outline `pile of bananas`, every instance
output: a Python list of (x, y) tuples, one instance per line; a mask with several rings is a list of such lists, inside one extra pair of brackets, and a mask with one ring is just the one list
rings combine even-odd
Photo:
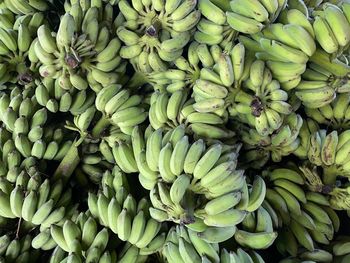
[(350, 263), (350, 233), (347, 228), (350, 216), (350, 0), (0, 0), (0, 263), (144, 263), (148, 262), (181, 263), (312, 263)]

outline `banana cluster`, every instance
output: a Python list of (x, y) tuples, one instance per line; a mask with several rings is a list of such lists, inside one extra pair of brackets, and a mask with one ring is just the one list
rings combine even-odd
[(66, 138), (61, 128), (53, 126), (47, 124), (48, 114), (46, 108), (41, 108), (37, 102), (35, 96), (31, 97), (31, 93), (21, 92), (18, 87), (15, 87), (10, 94), (3, 93), (0, 99), (0, 104), (1, 120), (8, 131), (12, 132), (12, 140), (9, 138), (16, 149), (25, 157), (33, 156), (37, 158), (61, 160), (67, 152), (72, 142)]
[(244, 45), (240, 43), (224, 52), (219, 52), (216, 54), (215, 49), (211, 49), (205, 48), (207, 54), (206, 57), (211, 58), (211, 63), (208, 68), (202, 70), (199, 78), (195, 83), (193, 90), (193, 96), (196, 102), (193, 106), (196, 111), (203, 113), (214, 113), (220, 116), (223, 116), (230, 101), (233, 91), (240, 87), (242, 80), (246, 77), (248, 77), (248, 73), (245, 69), (246, 54)]
[(285, 8), (288, 1), (284, 0), (280, 0), (276, 1), (272, 0), (250, 0), (246, 1), (242, 0), (231, 0), (230, 3), (230, 8), (232, 12), (226, 12), (227, 20), (228, 24), (235, 30), (242, 33), (249, 34), (254, 34), (259, 32), (267, 25), (274, 22), (274, 21), (279, 15), (281, 11)]
[(189, 230), (182, 226), (171, 227), (168, 233), (164, 247), (162, 252), (167, 261), (171, 263), (174, 262), (191, 262), (195, 263), (206, 262), (221, 262), (225, 263), (242, 262), (248, 262), (261, 263), (265, 262), (260, 255), (253, 251), (248, 254), (247, 252), (240, 248), (238, 248), (236, 252), (223, 249), (219, 251), (218, 241), (226, 234), (220, 228), (219, 232), (215, 231), (208, 231), (207, 235), (197, 235), (195, 231)]
[(13, 0), (15, 1), (7, 0), (3, 0), (3, 5), (8, 9), (15, 14), (24, 15), (29, 15), (38, 11), (46, 11), (49, 7), (49, 2), (44, 0), (35, 0), (37, 1), (29, 0)]
[(39, 82), (35, 83), (35, 96), (38, 104), (44, 107), (49, 111), (53, 113), (62, 112), (69, 112), (74, 115), (80, 114), (84, 112), (93, 105), (96, 98), (96, 93), (88, 90), (78, 90), (73, 87), (67, 90), (61, 88), (60, 84), (58, 79), (44, 78)]
[(30, 61), (30, 57), (32, 57), (34, 52), (31, 44), (36, 36), (36, 31), (39, 25), (47, 23), (42, 13), (36, 13), (32, 15), (20, 16), (16, 18), (14, 14), (7, 9), (1, 17), (0, 28), (0, 36), (1, 40), (0, 47), (0, 57), (1, 55), (0, 64), (0, 73), (1, 83), (18, 83), (22, 85), (28, 85), (32, 84), (35, 77), (38, 73), (38, 64)]
[(330, 54), (340, 54), (349, 47), (350, 39), (350, 3), (342, 2), (339, 8), (337, 5), (330, 3), (324, 3), (322, 6), (322, 10), (318, 11), (314, 17), (313, 28), (315, 33), (315, 37), (317, 41), (324, 51)]
[[(188, 51), (174, 61), (174, 67), (169, 68), (164, 71), (154, 71), (146, 74), (146, 78), (153, 86), (154, 90), (158, 90), (162, 92), (166, 90), (168, 93), (173, 93), (179, 90), (184, 90), (193, 87), (196, 81), (199, 77), (202, 67), (209, 67), (213, 66), (214, 62), (213, 54), (215, 56), (222, 52), (222, 48), (217, 45), (215, 45), (209, 48), (206, 44), (201, 44), (195, 41), (194, 41), (189, 44)], [(146, 71), (141, 68), (140, 69), (142, 71)], [(143, 67), (140, 64), (139, 67)]]
[(188, 98), (188, 91), (178, 90), (173, 93), (163, 92), (153, 92), (151, 99), (151, 103), (149, 111), (149, 120), (152, 128), (157, 129), (163, 128), (164, 129), (172, 129), (179, 125), (184, 125), (186, 129), (189, 133), (193, 133), (201, 137), (216, 139), (233, 138), (234, 133), (224, 127), (228, 119), (227, 112), (223, 113), (227, 116), (220, 116), (214, 113), (208, 112), (197, 112), (194, 107), (195, 102), (193, 98)]
[(335, 177), (340, 175), (345, 176), (349, 175), (349, 166), (348, 162), (349, 156), (348, 145), (350, 132), (347, 130), (339, 133), (335, 130), (327, 134), (327, 131), (323, 129), (320, 129), (312, 133), (309, 137), (309, 141), (307, 149), (308, 155), (308, 160), (313, 164), (318, 166), (322, 166), (324, 171), (324, 177), (323, 179), (326, 184), (330, 183), (331, 184), (335, 182)]
[(305, 109), (306, 115), (316, 121), (320, 124), (325, 125), (334, 129), (342, 129), (346, 130), (350, 128), (350, 109), (349, 105), (350, 99), (349, 95), (345, 93), (346, 94), (339, 94), (331, 103), (326, 105), (322, 107), (318, 107), (314, 109), (308, 108)]
[(64, 222), (63, 226), (52, 225), (50, 229), (50, 233), (52, 238), (61, 249), (74, 256), (71, 257), (81, 259), (78, 262), (94, 262), (98, 261), (105, 251), (107, 247), (109, 239), (109, 231), (105, 228), (99, 229), (96, 221), (92, 217), (85, 213), (81, 213), (78, 217), (75, 222), (69, 219)]
[(14, 238), (9, 234), (5, 234), (0, 237), (1, 248), (0, 251), (0, 262), (7, 262), (11, 263), (20, 262), (27, 263), (34, 262), (39, 259), (40, 254), (38, 250), (34, 250), (31, 248), (32, 236), (28, 234), (20, 238)]
[[(59, 85), (64, 89), (69, 89), (73, 87), (79, 90), (86, 90), (88, 86), (92, 86), (94, 90), (99, 90), (103, 87), (117, 82), (124, 71), (126, 66), (119, 55), (119, 50), (121, 46), (120, 40), (112, 34), (108, 25), (103, 24), (99, 16), (100, 9), (94, 6), (89, 8), (83, 13), (83, 7), (78, 3), (74, 3), (64, 16), (62, 16), (58, 30), (54, 35), (52, 31), (48, 26), (43, 25), (38, 28), (38, 38), (33, 41), (34, 48), (37, 59), (43, 64), (39, 69), (41, 77), (59, 79)], [(107, 13), (113, 12), (112, 7), (107, 5), (105, 8)]]
[(241, 125), (235, 128), (242, 141), (244, 142), (243, 148), (246, 150), (242, 154), (242, 160), (245, 165), (252, 165), (259, 169), (271, 158), (273, 162), (279, 162), (283, 156), (286, 156), (296, 151), (300, 144), (299, 132), (303, 124), (303, 120), (301, 116), (294, 113), (292, 113), (285, 118), (284, 122), (280, 128), (270, 135), (266, 136), (261, 136), (254, 128), (254, 130), (249, 127)]
[(304, 189), (306, 182), (303, 171), (297, 170), (291, 166), (290, 168), (279, 168), (270, 170), (266, 174), (267, 178), (271, 181), (272, 186), (266, 190), (266, 200), (269, 204), (268, 212), (274, 210), (276, 213), (269, 212), (271, 218), (278, 216), (274, 221), (278, 222), (279, 227), (283, 227), (276, 241), (276, 245), (280, 253), (294, 256), (298, 256), (298, 250), (300, 246), (311, 252), (315, 250), (317, 244), (329, 244), (335, 234), (339, 229), (340, 220), (334, 210), (330, 208), (330, 204), (329, 200), (326, 196), (316, 192), (306, 191)]
[[(139, 129), (135, 128), (132, 137), (132, 145), (134, 156), (139, 172), (139, 180), (145, 188), (151, 190), (150, 196), (153, 207), (150, 215), (160, 221), (168, 221), (183, 222), (188, 224), (193, 223), (196, 217), (204, 221), (204, 224), (221, 227), (235, 225), (244, 218), (245, 212), (232, 208), (239, 203), (241, 197), (239, 193), (232, 193), (240, 190), (246, 183), (242, 170), (236, 170), (236, 160), (240, 145), (224, 145), (220, 143), (215, 143), (208, 145), (201, 139), (191, 142), (189, 136), (185, 134), (185, 127), (181, 125), (164, 133), (162, 129), (146, 131), (144, 136)], [(199, 204), (200, 196), (204, 196), (209, 200), (224, 197), (214, 202), (219, 203), (225, 199), (227, 204), (216, 211), (214, 203), (210, 214), (201, 209)]]
[(202, 16), (197, 26), (197, 30), (194, 35), (195, 40), (200, 43), (204, 44), (213, 45), (220, 45), (224, 47), (232, 41), (239, 34), (228, 24), (227, 20), (226, 11), (230, 11), (230, 6), (229, 1), (205, 0), (199, 0), (198, 3), (198, 8), (201, 12)]
[(239, 38), (246, 48), (255, 52), (255, 56), (260, 60), (264, 60), (272, 72), (273, 78), (279, 81), (283, 89), (288, 90), (295, 88), (301, 80), (301, 75), (306, 69), (306, 63), (308, 62), (309, 58), (313, 56), (316, 50), (316, 42), (314, 38), (314, 34), (311, 23), (308, 19), (308, 15), (303, 14), (300, 10), (294, 9), (289, 9), (285, 15), (285, 21), (282, 23), (274, 23), (268, 26), (260, 32), (251, 36), (254, 40), (244, 36), (240, 36)]
[(120, 85), (114, 84), (105, 87), (98, 92), (95, 102), (95, 107), (98, 111), (103, 112), (104, 118), (108, 119), (110, 123), (120, 128), (125, 134), (131, 135), (133, 128), (134, 127), (144, 122), (147, 118), (148, 114), (147, 109), (144, 108), (142, 104), (142, 96), (136, 94), (132, 94), (130, 90), (126, 88), (124, 88)]
[(261, 60), (255, 60), (250, 67), (249, 78), (242, 83), (243, 89), (239, 90), (235, 95), (233, 104), (228, 109), (230, 116), (234, 118), (237, 116), (238, 118), (254, 127), (261, 136), (267, 136), (280, 128), (283, 123), (284, 117), (292, 112), (292, 106), (287, 102), (288, 98), (288, 93), (282, 89), (281, 90), (280, 84), (277, 80), (273, 80), (271, 72), (265, 65), (265, 62)]
[(96, 195), (90, 192), (88, 199), (88, 204), (92, 215), (99, 220), (102, 225), (109, 228), (113, 233), (117, 234), (120, 240), (126, 241), (141, 249), (144, 248), (152, 253), (156, 252), (162, 245), (159, 239), (156, 239), (161, 225), (155, 220), (149, 216), (149, 202), (145, 199), (141, 199), (138, 203), (135, 199), (127, 190), (123, 185), (126, 180), (124, 174), (120, 172), (114, 172), (112, 179), (108, 174), (104, 179), (103, 192), (101, 192)]
[(183, 49), (189, 41), (193, 30), (199, 21), (201, 14), (196, 8), (197, 1), (185, 0), (180, 1), (176, 0), (164, 1), (133, 1), (130, 3), (126, 0), (121, 0), (118, 4), (120, 11), (123, 16), (123, 21), (121, 25), (117, 30), (117, 35), (124, 44), (120, 51), (120, 56), (126, 59), (133, 59), (145, 72), (156, 71), (163, 71), (168, 68), (168, 64), (182, 55)]
[(41, 182), (40, 172), (35, 169), (35, 167), (31, 167), (27, 172), (23, 171), (17, 175), (15, 185), (5, 180), (2, 181), (1, 197), (0, 197), (2, 206), (1, 211), (1, 216), (7, 218), (20, 218), (34, 225), (39, 225), (43, 229), (50, 227), (53, 224), (59, 223), (65, 216), (69, 203), (72, 194), (71, 190), (64, 192), (63, 191), (64, 186), (62, 182), (63, 181), (51, 182), (47, 179), (45, 181)]

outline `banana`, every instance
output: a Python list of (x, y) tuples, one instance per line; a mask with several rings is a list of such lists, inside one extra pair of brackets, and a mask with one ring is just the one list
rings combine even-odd
[(34, 215), (37, 210), (37, 206), (38, 198), (37, 193), (34, 191), (30, 191), (26, 197), (24, 199), (22, 207), (22, 218), (27, 221), (31, 222), (32, 219)]
[(238, 229), (235, 234), (234, 236), (236, 241), (241, 245), (254, 249), (265, 249), (269, 247), (274, 241), (277, 237), (277, 232), (266, 232), (252, 233)]
[(216, 24), (220, 25), (224, 25), (226, 22), (226, 16), (223, 10), (209, 0), (202, 0), (198, 1), (198, 8), (200, 12), (201, 10), (202, 15), (208, 19)]
[(324, 7), (324, 15), (325, 19), (329, 25), (333, 32), (337, 32), (334, 35), (338, 42), (339, 46), (343, 47), (347, 45), (350, 41), (350, 27), (349, 23), (346, 18), (341, 9), (335, 5), (330, 4), (326, 4)]
[(121, 240), (125, 241), (126, 239), (127, 241), (130, 236), (131, 232), (131, 226), (132, 222), (131, 221), (131, 217), (127, 209), (124, 208), (121, 212), (118, 217), (117, 224), (118, 222), (118, 236)]
[(304, 227), (302, 226), (296, 221), (292, 219), (290, 223), (290, 227), (295, 237), (302, 246), (303, 246), (310, 251), (313, 251), (314, 249), (314, 244), (312, 239), (310, 235)]
[(305, 180), (302, 175), (302, 174), (290, 169), (282, 168), (278, 168), (273, 170), (269, 173), (269, 178), (272, 182), (273, 181), (280, 179), (284, 179), (289, 178), (286, 180), (288, 180), (297, 184), (304, 184)]
[(174, 179), (175, 181), (176, 176), (171, 170), (170, 166), (170, 162), (173, 150), (172, 149), (171, 143), (167, 143), (161, 150), (159, 154), (159, 160), (158, 164), (159, 172), (163, 180), (167, 182), (172, 182)]
[(259, 42), (260, 42), (261, 47), (268, 53), (274, 56), (279, 59), (280, 62), (292, 62), (298, 64), (305, 64), (308, 60), (309, 59), (307, 55), (303, 52), (294, 48), (292, 48), (277, 41), (263, 38), (261, 38)]
[[(181, 32), (185, 32), (191, 29), (196, 26), (199, 20), (200, 20), (201, 14), (199, 10), (194, 10), (185, 17), (181, 19), (175, 20), (172, 27), (174, 31)], [(187, 41), (183, 41), (183, 44), (187, 43), (189, 39), (189, 37)], [(161, 46), (162, 50), (163, 48), (163, 42)]]
[[(228, 54), (222, 53), (218, 61), (219, 72), (221, 81), (222, 82), (224, 86), (230, 86), (234, 83), (235, 77), (233, 68), (233, 64)], [(227, 91), (225, 88), (224, 91), (223, 96), (226, 97), (227, 95)], [(197, 80), (196, 84), (197, 84), (198, 87), (202, 86), (198, 84), (199, 83), (197, 82), (201, 80)], [(212, 91), (215, 93), (216, 93), (214, 90)]]
[(226, 12), (227, 20), (227, 22), (233, 29), (242, 33), (249, 34), (254, 34), (259, 32), (263, 29), (264, 25), (260, 22), (248, 17), (246, 17), (237, 13), (231, 12)]
[(190, 241), (193, 245), (195, 249), (199, 255), (204, 255), (210, 259), (214, 262), (220, 262), (220, 258), (217, 251), (215, 249), (212, 244), (210, 244), (199, 238), (196, 232), (189, 230), (188, 229), (188, 233)]
[(237, 210), (232, 208), (223, 212), (213, 215), (205, 215), (204, 219), (204, 223), (209, 226), (221, 227), (225, 227), (234, 226), (242, 222), (245, 216), (246, 216), (246, 212), (245, 211)]
[(213, 168), (215, 164), (219, 159), (221, 155), (222, 149), (222, 145), (220, 144), (215, 144), (209, 148), (208, 149), (205, 154), (201, 157), (194, 168), (193, 174), (194, 178), (199, 179), (203, 177)]
[(69, 47), (73, 38), (75, 29), (75, 22), (73, 17), (68, 13), (66, 13), (61, 19), (60, 23), (56, 37), (56, 41), (57, 45), (60, 49), (64, 49), (65, 47)]
[(178, 176), (182, 173), (186, 156), (189, 146), (188, 136), (183, 136), (175, 145), (171, 156), (170, 163), (170, 168), (173, 174), (177, 175)]
[(143, 236), (137, 241), (135, 245), (140, 248), (143, 248), (147, 246), (154, 238), (158, 233), (160, 229), (160, 224), (156, 221), (154, 219), (150, 218), (147, 222)]
[(284, 26), (283, 25), (283, 30), (285, 30), (288, 35), (295, 41), (299, 49), (309, 56), (312, 56), (316, 50), (316, 44), (312, 36), (308, 33), (306, 29), (305, 29), (301, 26), (293, 24), (289, 24)]
[(267, 21), (269, 17), (269, 13), (268, 12), (260, 1), (256, 0), (250, 0), (246, 1), (238, 0), (234, 0), (230, 2), (231, 10), (235, 13), (246, 17), (251, 18), (259, 22), (263, 22)]
[(281, 187), (282, 188), (288, 191), (296, 197), (300, 202), (305, 203), (306, 203), (306, 198), (304, 190), (298, 185), (286, 179), (278, 179), (273, 182), (275, 186)]
[(331, 54), (337, 52), (339, 47), (339, 45), (335, 36), (331, 28), (327, 22), (326, 19), (320, 16), (316, 16), (313, 24), (313, 28), (315, 33), (315, 36), (317, 41), (326, 52)]
[(54, 53), (57, 49), (57, 47), (55, 39), (52, 35), (51, 30), (45, 25), (41, 25), (38, 29), (37, 33), (38, 35), (38, 40), (42, 48), (48, 53)]
[(205, 212), (209, 215), (213, 215), (221, 213), (234, 207), (240, 202), (242, 194), (239, 192), (233, 192), (218, 197), (211, 200), (206, 204), (204, 208)]
[(132, 223), (130, 235), (128, 241), (133, 244), (137, 244), (136, 243), (142, 236), (144, 232), (146, 225), (146, 219), (143, 211), (140, 211), (134, 218), (132, 221)]
[(264, 180), (259, 176), (257, 176), (254, 181), (252, 187), (251, 192), (249, 196), (249, 200), (247, 208), (245, 210), (249, 212), (252, 212), (258, 209), (258, 207), (260, 207), (265, 198), (266, 192), (266, 186)]
[(191, 179), (188, 175), (184, 174), (179, 176), (178, 176), (174, 182), (173, 182), (171, 187), (170, 190), (170, 197), (172, 201), (172, 202), (176, 204), (181, 202), (184, 196), (187, 189), (190, 185)]
[(233, 226), (229, 227), (221, 227), (223, 228), (211, 227), (207, 228), (206, 230), (197, 234), (200, 238), (209, 243), (218, 243), (223, 242), (233, 237), (236, 231), (236, 226)]
[(322, 144), (321, 153), (321, 158), (322, 162), (326, 165), (330, 165), (334, 164), (336, 156), (336, 150), (338, 142), (338, 135), (337, 131), (334, 131), (329, 134), (326, 137)]
[(282, 197), (285, 201), (288, 209), (291, 213), (297, 216), (301, 214), (300, 205), (298, 201), (295, 196), (283, 188), (279, 187), (274, 187), (275, 191), (282, 196)]
[(15, 216), (20, 218), (21, 216), (22, 208), (24, 200), (24, 195), (23, 191), (20, 186), (16, 186), (12, 191), (10, 195), (10, 202), (11, 210)]
[(310, 214), (312, 218), (322, 223), (327, 224), (331, 224), (332, 222), (330, 218), (326, 212), (319, 206), (311, 202), (307, 202), (307, 203), (302, 205), (303, 209), (308, 213)]

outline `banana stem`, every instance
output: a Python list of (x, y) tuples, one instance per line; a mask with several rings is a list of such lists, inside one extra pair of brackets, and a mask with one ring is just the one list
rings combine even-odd
[(63, 180), (63, 184), (67, 184), (66, 183), (78, 165), (80, 161), (80, 158), (78, 148), (76, 145), (75, 141), (74, 141), (66, 155), (61, 162), (57, 168), (53, 176), (53, 181)]
[(96, 124), (92, 130), (92, 136), (95, 138), (99, 138), (103, 132), (110, 124), (110, 123), (109, 119), (104, 116), (96, 123)]

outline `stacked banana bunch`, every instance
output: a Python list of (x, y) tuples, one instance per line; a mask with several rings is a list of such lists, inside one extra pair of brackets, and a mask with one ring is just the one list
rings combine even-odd
[(201, 12), (197, 8), (197, 1), (184, 0), (156, 1), (133, 1), (121, 0), (118, 4), (119, 9), (123, 17), (120, 27), (117, 30), (117, 35), (124, 44), (120, 51), (120, 56), (126, 59), (133, 59), (143, 72), (162, 71), (167, 69), (169, 63), (181, 56), (184, 48), (190, 40), (196, 26), (201, 16)]
[(0, 262), (101, 263), (141, 263), (145, 262), (184, 263), (261, 263), (265, 262), (298, 263), (347, 263), (350, 259), (350, 241), (346, 226), (350, 219), (350, 1), (340, 0), (56, 0), (0, 0)]
[(42, 65), (39, 68), (40, 75), (45, 78), (59, 79), (59, 84), (62, 89), (69, 89), (72, 87), (79, 90), (83, 90), (87, 89), (89, 85), (94, 89), (99, 90), (104, 86), (115, 83), (120, 79), (125, 69), (126, 64), (122, 60), (119, 54), (121, 43), (113, 31), (113, 10), (111, 6), (107, 5), (100, 11), (97, 7), (93, 5), (87, 9), (78, 2), (66, 8), (66, 12), (61, 19), (57, 32), (53, 32), (49, 26), (43, 25), (38, 29), (37, 38), (33, 43), (36, 56)]

